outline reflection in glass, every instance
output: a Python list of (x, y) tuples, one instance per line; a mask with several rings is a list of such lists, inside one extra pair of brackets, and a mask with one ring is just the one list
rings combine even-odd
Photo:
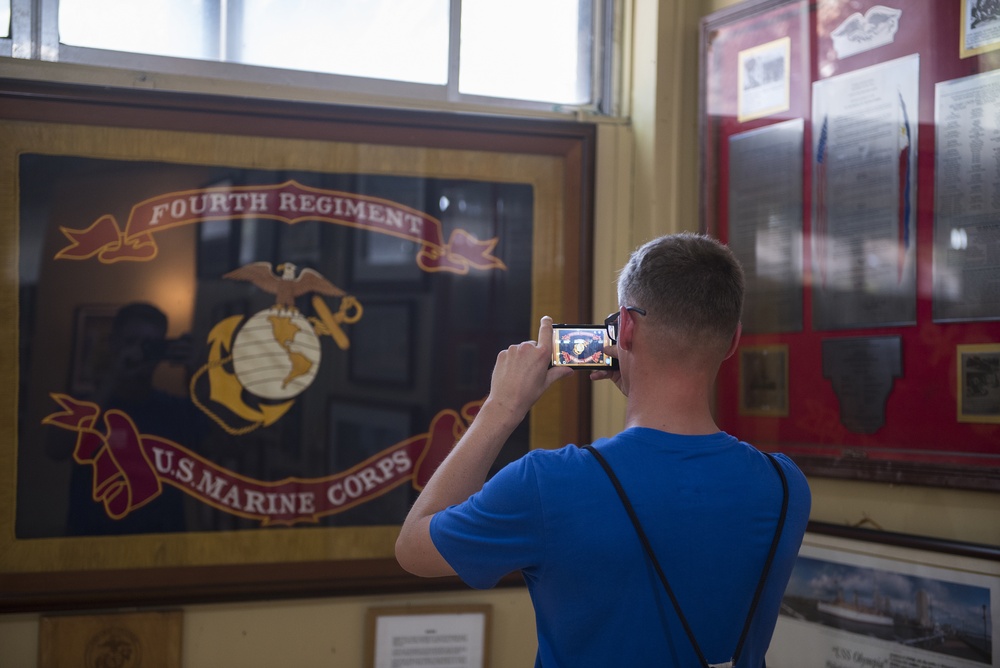
[[(523, 339), (530, 326), (534, 196), (531, 185), (403, 176), (291, 171), (25, 153), (18, 157), (19, 357), (17, 539), (75, 536), (261, 529), (276, 522), (291, 527), (399, 524), (417, 492), (409, 480), (421, 451), (448, 431), (430, 427), (487, 396), (495, 352)], [(454, 238), (466, 240), (471, 259), (499, 261), (493, 266), (434, 272), (428, 262), (454, 253), (427, 253)], [(497, 468), (528, 451), (530, 421), (525, 421), (503, 449)], [(109, 243), (105, 232), (140, 231), (128, 244)], [(386, 224), (404, 210), (414, 216), (403, 230)], [(131, 481), (130, 494), (122, 493), (116, 475)], [(442, 197), (456, 204), (434, 216)], [(116, 327), (119, 312), (133, 316)]]

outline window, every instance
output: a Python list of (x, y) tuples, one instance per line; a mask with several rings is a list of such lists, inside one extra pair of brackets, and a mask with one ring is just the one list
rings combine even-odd
[[(44, 35), (57, 35), (43, 52), (59, 53), (55, 60), (175, 73), (248, 77), (247, 70), (216, 70), (221, 63), (255, 66), (257, 81), (293, 82), (300, 72), (306, 85), (390, 93), (394, 82), (407, 85), (403, 94), (450, 101), (517, 100), (541, 106), (596, 107), (595, 75), (601, 44), (600, 7), (606, 0), (42, 0), (57, 8), (57, 28), (40, 31)], [(125, 54), (146, 54), (157, 59), (126, 59)], [(193, 68), (189, 61), (215, 61)], [(317, 80), (315, 75), (335, 75), (333, 79)]]
[(0, 0), (0, 38), (9, 38), (11, 33), (10, 32), (11, 10), (10, 0)]
[[(308, 71), (312, 70), (354, 76), (443, 85), (448, 82), (449, 0), (363, 1), (352, 0), (337, 2), (322, 0), (245, 0), (233, 59), (244, 63)], [(275, 40), (286, 48), (275, 48)]]
[(578, 0), (463, 0), (462, 7), (459, 91), (465, 94), (546, 101), (574, 105), (585, 105), (590, 101), (591, 82), (589, 60), (592, 48), (593, 22), (590, 6), (594, 3)]
[(205, 7), (214, 3), (198, 0), (61, 0), (59, 4), (58, 25), (59, 42), (63, 44), (137, 53), (186, 58), (209, 59), (214, 57), (216, 50), (207, 35), (212, 7)]

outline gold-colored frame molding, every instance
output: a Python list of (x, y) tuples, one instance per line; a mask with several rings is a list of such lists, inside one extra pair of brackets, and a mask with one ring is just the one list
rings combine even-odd
[[(0, 291), (0, 471), (5, 483), (0, 488), (0, 611), (65, 608), (331, 594), (429, 588), (428, 582), (405, 575), (392, 556), (397, 526), (279, 529), (232, 532), (15, 540), (14, 527), (17, 475), (18, 315), (18, 157), (22, 152), (282, 170), (375, 174), (528, 183), (535, 189), (531, 313), (534, 324), (544, 313), (586, 319), (590, 301), (589, 284), (594, 128), (590, 125), (336, 107), (312, 104), (263, 102), (140, 91), (121, 92), (0, 80), (0, 251), (11, 269)], [(530, 447), (551, 447), (589, 438), (589, 387), (582, 381), (552, 388), (533, 411)], [(455, 587), (458, 580), (445, 579), (433, 587)]]

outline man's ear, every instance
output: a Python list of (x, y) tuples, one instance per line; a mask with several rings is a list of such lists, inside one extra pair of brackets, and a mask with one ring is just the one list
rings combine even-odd
[(741, 337), (742, 327), (742, 322), (738, 323), (738, 324), (729, 347), (723, 359), (727, 359), (733, 355), (737, 349)]
[(633, 314), (625, 308), (621, 306), (619, 316), (619, 328), (617, 344), (619, 349), (629, 351), (632, 347), (631, 342), (634, 332), (634, 327)]

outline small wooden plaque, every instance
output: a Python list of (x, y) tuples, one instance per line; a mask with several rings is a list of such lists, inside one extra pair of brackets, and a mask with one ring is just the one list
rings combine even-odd
[(42, 616), (39, 632), (39, 668), (98, 668), (104, 666), (125, 668), (181, 668), (182, 611), (157, 611), (125, 614), (55, 616)]

